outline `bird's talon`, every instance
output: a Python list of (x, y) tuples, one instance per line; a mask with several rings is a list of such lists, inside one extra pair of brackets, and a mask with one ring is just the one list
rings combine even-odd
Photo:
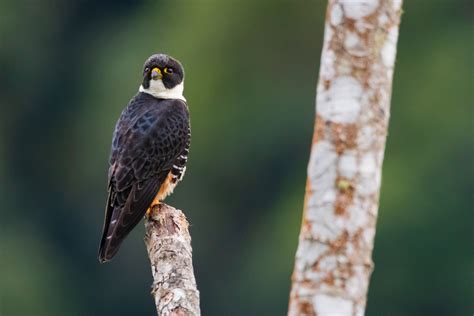
[(145, 216), (148, 218), (150, 218), (152, 216), (153, 208), (160, 205), (160, 202), (158, 201), (153, 201), (152, 205), (147, 209)]

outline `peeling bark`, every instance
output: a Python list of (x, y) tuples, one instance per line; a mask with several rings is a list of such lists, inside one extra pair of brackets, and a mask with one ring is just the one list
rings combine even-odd
[(296, 256), (288, 315), (364, 315), (367, 291), (373, 266), (371, 257), (373, 246), (381, 180), (381, 171), (388, 125), (392, 81), (402, 0), (329, 0), (326, 18), (324, 41), (316, 100), (317, 110), (313, 142), (308, 171), (303, 219)]
[(197, 289), (193, 270), (191, 240), (188, 229), (188, 223), (182, 211), (162, 203), (160, 205), (153, 207), (152, 214), (145, 222), (146, 231), (145, 242), (149, 256), (154, 280), (152, 287), (152, 294), (154, 298), (158, 316), (195, 316), (200, 315), (199, 298), (199, 292)]

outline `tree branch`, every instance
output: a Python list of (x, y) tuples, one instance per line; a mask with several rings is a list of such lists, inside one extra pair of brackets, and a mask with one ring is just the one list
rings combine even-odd
[(311, 156), (309, 163), (303, 219), (296, 256), (288, 315), (364, 315), (367, 291), (373, 266), (371, 257), (373, 246), (381, 180), (381, 171), (388, 125), (392, 80), (401, 10), (401, 0), (329, 0), (326, 17), (325, 32), (317, 94), (317, 111)]
[(191, 239), (188, 229), (188, 223), (182, 211), (162, 203), (152, 209), (152, 215), (145, 222), (146, 231), (145, 242), (149, 256), (154, 280), (152, 287), (152, 294), (154, 298), (158, 316), (179, 316), (190, 315), (195, 316), (200, 315), (199, 298), (199, 292), (197, 289), (193, 269)]

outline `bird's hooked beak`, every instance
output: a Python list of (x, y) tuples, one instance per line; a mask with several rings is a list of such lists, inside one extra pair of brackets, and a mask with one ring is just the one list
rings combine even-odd
[(162, 73), (160, 69), (156, 67), (152, 69), (151, 75), (151, 79), (156, 80), (160, 79), (161, 81), (162, 77)]

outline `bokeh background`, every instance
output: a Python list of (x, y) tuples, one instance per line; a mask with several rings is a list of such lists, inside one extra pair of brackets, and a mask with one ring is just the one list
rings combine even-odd
[[(154, 52), (166, 52), (182, 60), (186, 70), (186, 93), (192, 118), (193, 138), (187, 176), (167, 202), (186, 211), (192, 226), (195, 271), (201, 295), (203, 315), (285, 315), (302, 210), (306, 169), (313, 128), (315, 90), (322, 40), (326, 0), (208, 1), (82, 1), (0, 1), (0, 181), (1, 217), (0, 316), (32, 315), (154, 315), (154, 307), (149, 291), (152, 278), (143, 241), (144, 229), (139, 225), (110, 264), (100, 265), (96, 258), (106, 195), (107, 164), (114, 122), (140, 84), (143, 61)], [(376, 266), (369, 293), (367, 315), (468, 315), (474, 311), (473, 200), (473, 82), (473, 6), (470, 0), (406, 0), (404, 7), (394, 82), (391, 121), (383, 171), (383, 183), (374, 257)]]

